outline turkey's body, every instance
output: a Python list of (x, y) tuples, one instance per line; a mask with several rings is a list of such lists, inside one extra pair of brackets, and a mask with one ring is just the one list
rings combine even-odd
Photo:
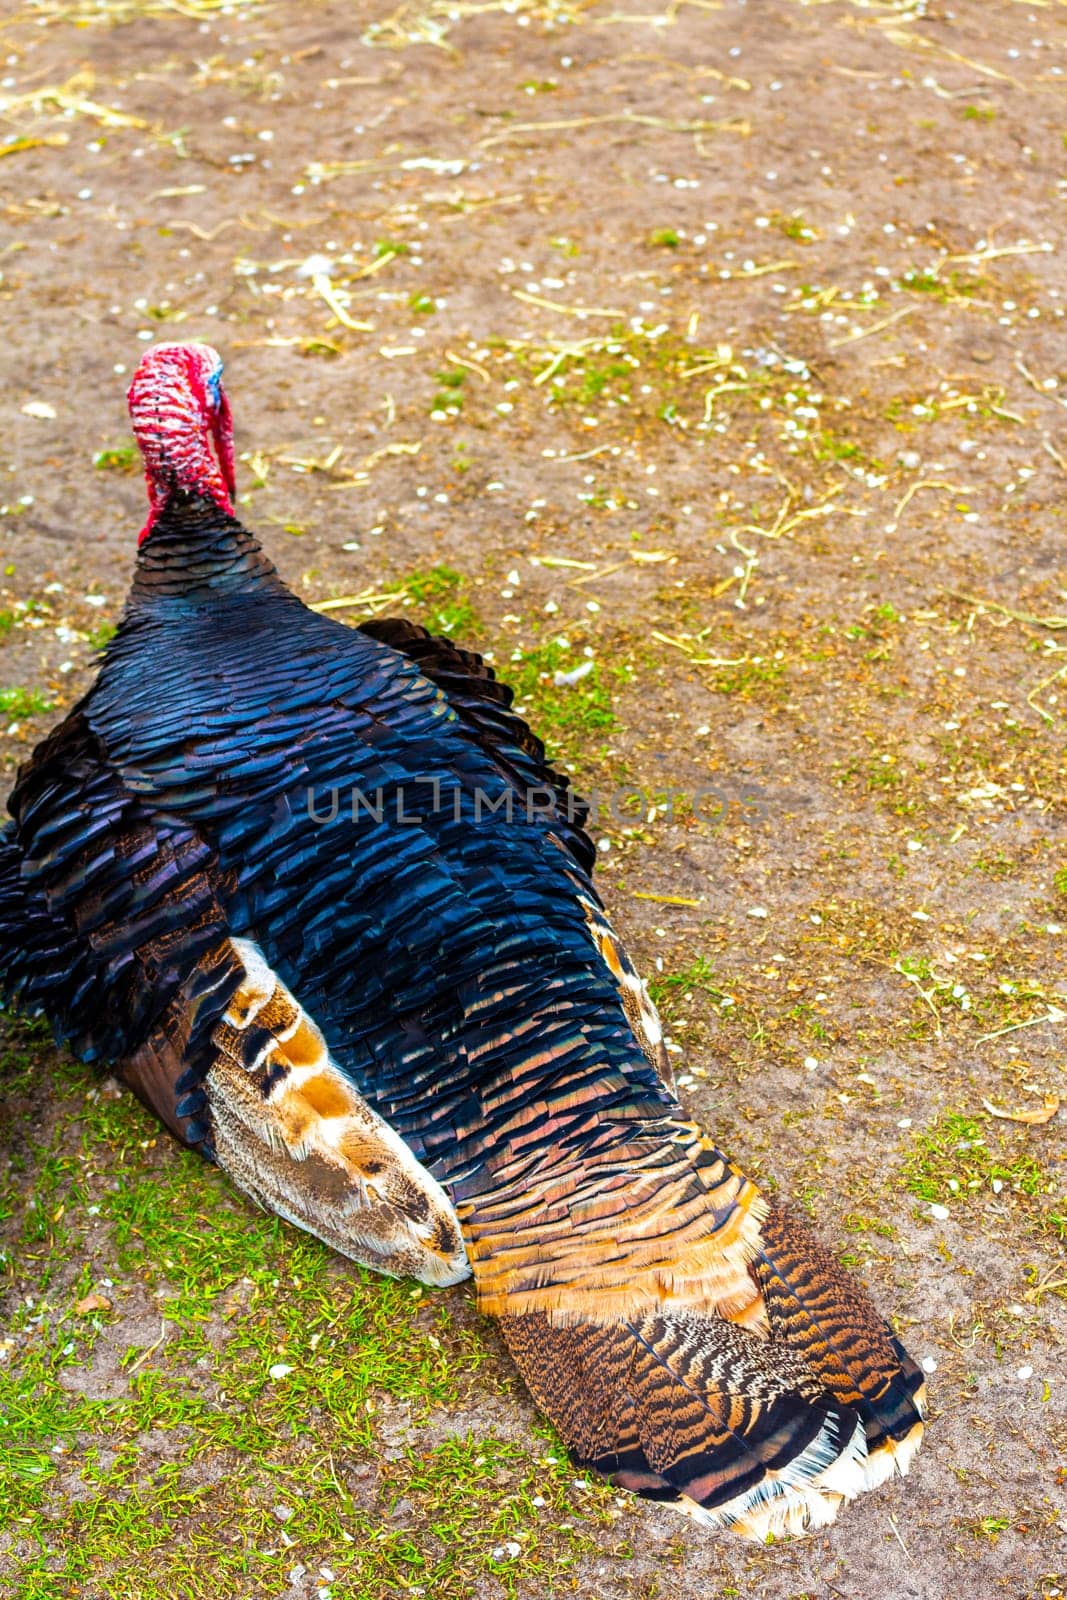
[(705, 1519), (757, 1535), (829, 1521), (839, 1500), (906, 1464), (920, 1433), (919, 1375), (860, 1292), (797, 1224), (775, 1211), (677, 1107), (651, 1009), (607, 925), (590, 877), (593, 858), (580, 809), (479, 661), (402, 623), (351, 630), (310, 612), (284, 586), (244, 529), (202, 499), (172, 496), (143, 548), (128, 611), (93, 689), (21, 772), (0, 859), (0, 935), (5, 987), (23, 1005), (43, 1008), (83, 1056), (109, 1058), (179, 1137), (213, 1155), (248, 1193), (360, 1260), (443, 1284), (473, 1271), (481, 1307), (497, 1317), (530, 1387), (582, 1458), (646, 1494), (683, 1500)]

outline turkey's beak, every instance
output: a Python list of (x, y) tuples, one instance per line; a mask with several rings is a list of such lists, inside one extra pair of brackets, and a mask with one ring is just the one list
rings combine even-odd
[(218, 407), (211, 414), (211, 425), (213, 438), (221, 472), (230, 497), (234, 498), (236, 494), (232, 415), (229, 403), (225, 393), (220, 390)]

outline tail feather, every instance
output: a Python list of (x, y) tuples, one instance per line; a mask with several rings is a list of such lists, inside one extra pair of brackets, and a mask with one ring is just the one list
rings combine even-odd
[(621, 1323), (554, 1326), (547, 1317), (536, 1313), (501, 1320), (503, 1335), (535, 1398), (559, 1425), (581, 1464), (595, 1468), (619, 1485), (651, 1498), (673, 1502), (703, 1523), (763, 1539), (768, 1532), (799, 1531), (831, 1521), (841, 1500), (863, 1490), (866, 1451), (863, 1429), (855, 1411), (833, 1399), (791, 1351), (721, 1319), (663, 1314)]
[(501, 1316), (502, 1333), (534, 1397), (555, 1421), (581, 1464), (646, 1497), (670, 1503), (702, 1523), (755, 1539), (802, 1533), (832, 1523), (840, 1504), (906, 1470), (922, 1436), (923, 1377), (860, 1288), (798, 1220), (773, 1206), (759, 1225), (750, 1267), (753, 1301), (742, 1308), (736, 1321), (702, 1307), (665, 1303), (626, 1315), (610, 1300), (580, 1316), (523, 1305), (521, 1311)]
[(895, 1471), (905, 1473), (923, 1432), (924, 1385), (921, 1373), (855, 1281), (800, 1221), (780, 1208), (773, 1206), (761, 1225), (760, 1248), (752, 1267), (762, 1294), (772, 1339), (785, 1341), (802, 1358), (832, 1396), (855, 1409), (865, 1430), (868, 1453), (868, 1487), (874, 1487)]

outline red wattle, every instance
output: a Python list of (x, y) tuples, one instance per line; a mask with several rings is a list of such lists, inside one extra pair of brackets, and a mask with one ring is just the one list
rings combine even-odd
[(150, 510), (138, 542), (143, 543), (150, 534), (172, 493), (211, 499), (224, 515), (232, 516), (235, 491), (235, 465), (230, 406), (218, 383), (222, 363), (216, 352), (207, 345), (162, 344), (146, 352), (129, 388), (128, 401), (134, 432), (144, 460)]

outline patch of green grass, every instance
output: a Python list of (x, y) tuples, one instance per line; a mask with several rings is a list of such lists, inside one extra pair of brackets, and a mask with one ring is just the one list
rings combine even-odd
[(991, 107), (968, 104), (963, 109), (963, 120), (975, 121), (985, 123), (990, 123), (995, 120), (996, 110)]
[(882, 1237), (889, 1238), (895, 1237), (896, 1231), (895, 1227), (889, 1223), (876, 1218), (867, 1217), (854, 1213), (848, 1213), (844, 1219), (844, 1225), (848, 1231), (864, 1233), (872, 1232)]
[(409, 309), (417, 315), (431, 315), (437, 311), (437, 303), (434, 297), (422, 292), (415, 292), (409, 298), (408, 303)]
[(464, 579), (459, 572), (445, 565), (439, 565), (424, 571), (416, 571), (407, 575), (403, 581), (405, 590), (416, 602), (422, 613), (420, 620), (432, 630), (461, 638), (472, 635), (478, 630), (475, 611), (466, 597)]
[(1018, 872), (1017, 864), (1000, 848), (980, 855), (973, 862), (971, 869), (997, 881), (1011, 879)]
[[(516, 408), (529, 401), (596, 408), (599, 421), (610, 421), (631, 432), (642, 420), (665, 419), (682, 432), (725, 428), (740, 418), (751, 419), (756, 434), (795, 455), (810, 450), (826, 408), (841, 409), (837, 401), (829, 400), (814, 380), (781, 366), (747, 365), (728, 346), (696, 347), (665, 327), (638, 331), (620, 323), (578, 345), (565, 340), (523, 341), (520, 349), (496, 342), (515, 372), (529, 374), (528, 385), (517, 384), (511, 399)], [(768, 505), (764, 514), (773, 517), (775, 508)]]
[(679, 247), (681, 241), (678, 232), (671, 228), (662, 228), (653, 231), (649, 236), (649, 243), (655, 247), (674, 249)]
[(878, 759), (874, 759), (868, 764), (866, 776), (868, 790), (888, 789), (898, 787), (903, 780), (900, 772), (893, 762), (886, 763)]
[(881, 473), (885, 470), (884, 463), (866, 452), (862, 446), (855, 441), (847, 438), (832, 430), (824, 428), (812, 439), (812, 450), (816, 461), (831, 461), (848, 462), (868, 472)]
[[(0, 1043), (0, 1121), (16, 1129), (11, 1165), (0, 1174), (0, 1213), (13, 1248), (0, 1261), (0, 1278), (20, 1286), (4, 1329), (0, 1387), (0, 1589), (30, 1600), (61, 1600), (91, 1591), (156, 1600), (282, 1600), (297, 1565), (338, 1596), (378, 1597), (423, 1592), (441, 1600), (514, 1595), (519, 1584), (552, 1591), (591, 1543), (586, 1529), (607, 1518), (613, 1492), (599, 1484), (577, 1489), (574, 1469), (551, 1429), (517, 1427), (514, 1438), (451, 1419), (474, 1395), (511, 1386), (506, 1360), (471, 1309), (468, 1289), (436, 1293), (354, 1268), (308, 1237), (246, 1205), (217, 1171), (173, 1144), (132, 1097), (100, 1094), (97, 1076), (44, 1045), (41, 1028), (5, 1018)], [(15, 1097), (41, 1089), (50, 1089), (43, 1115), (10, 1117)], [(112, 1304), (79, 1314), (74, 1307), (95, 1285)]]
[(936, 297), (943, 297), (945, 292), (945, 285), (937, 274), (932, 272), (911, 269), (902, 273), (901, 282), (902, 286), (916, 293), (930, 294)]
[(107, 622), (88, 632), (87, 641), (94, 651), (103, 651), (117, 633), (117, 625)]
[(463, 406), (463, 388), (466, 378), (466, 374), (462, 367), (440, 370), (436, 375), (437, 391), (432, 402), (431, 411), (449, 416), (458, 416)]
[(7, 637), (15, 625), (16, 618), (14, 612), (7, 610), (0, 610), (0, 639)]
[(944, 302), (959, 298), (969, 298), (977, 294), (981, 286), (978, 281), (964, 278), (960, 273), (954, 271), (942, 276), (934, 272), (915, 269), (909, 269), (900, 276), (900, 287), (910, 292), (927, 295)]
[(382, 238), (375, 241), (373, 249), (374, 256), (379, 259), (394, 256), (405, 256), (410, 254), (410, 248), (405, 242), (389, 238)]
[(1053, 878), (1053, 884), (1056, 891), (1060, 896), (1067, 898), (1067, 865), (1054, 873)]
[(801, 213), (795, 212), (788, 215), (776, 212), (771, 215), (771, 222), (784, 236), (798, 243), (812, 243), (820, 237), (819, 231), (808, 222)]
[(1008, 1516), (987, 1515), (967, 1524), (967, 1526), (975, 1538), (984, 1538), (996, 1544), (998, 1536), (1012, 1526), (1012, 1518)]
[(0, 714), (24, 720), (49, 712), (53, 709), (53, 702), (39, 691), (27, 689), (23, 687), (12, 687), (0, 690)]
[(809, 1036), (818, 1041), (824, 1041), (835, 1037), (832, 1028), (823, 1017), (819, 1015), (816, 1006), (807, 1002), (799, 1002), (789, 1008), (786, 1014), (791, 1018), (803, 1024)]
[(974, 997), (965, 982), (957, 974), (939, 974), (928, 956), (893, 953), (894, 970), (903, 977), (915, 994), (915, 1003), (925, 1015), (921, 1016), (924, 1023), (931, 1017), (938, 1019), (942, 1009), (977, 1014)]
[[(1067, 1244), (1067, 1195), (1064, 1202), (1061, 1207), (1049, 1211), (1045, 1217), (1045, 1223), (1058, 1239)], [(1064, 1293), (1064, 1297), (1067, 1298), (1067, 1291), (1060, 1285), (1060, 1291)]]
[(621, 356), (616, 359), (597, 360), (590, 355), (567, 357), (559, 361), (556, 370), (557, 381), (553, 381), (548, 398), (553, 406), (576, 406), (586, 409), (601, 399), (628, 402), (632, 397), (632, 383), (637, 364)]
[(728, 996), (716, 979), (712, 965), (705, 956), (697, 956), (689, 966), (676, 972), (658, 975), (648, 981), (648, 991), (655, 1005), (668, 1011), (680, 1000), (687, 1001), (692, 999), (695, 993), (701, 992), (720, 1002)]
[(616, 720), (610, 691), (605, 680), (610, 674), (620, 682), (629, 681), (629, 666), (606, 667), (596, 662), (585, 675), (571, 684), (556, 684), (556, 673), (572, 672), (584, 663), (556, 640), (523, 652), (522, 660), (509, 664), (507, 676), (516, 693), (516, 708), (544, 740), (551, 756), (566, 754), (574, 758), (587, 756), (589, 741), (613, 728)]
[(917, 1136), (900, 1170), (907, 1191), (920, 1200), (951, 1205), (983, 1195), (1003, 1192), (1034, 1199), (1052, 1192), (1048, 1174), (1027, 1146), (1027, 1134), (1017, 1127), (995, 1128), (991, 1121), (960, 1112), (946, 1112)]
[(24, 1092), (32, 1082), (35, 1072), (39, 1070), (38, 1053), (51, 1037), (51, 1030), (44, 1018), (32, 1019), (19, 1018), (16, 1025), (13, 1021), (0, 1036), (0, 1096), (14, 1092)]
[(180, 322), (187, 318), (189, 312), (174, 306), (168, 299), (157, 303), (148, 304), (143, 307), (143, 314), (153, 321), (160, 323), (164, 323), (172, 321)]
[[(605, 395), (608, 390), (619, 384), (619, 380), (632, 378), (632, 369), (628, 363), (617, 361), (601, 364), (587, 363), (584, 368), (580, 385), (574, 397), (580, 405), (588, 405)], [(629, 384), (623, 386), (623, 392), (628, 392)]]
[(728, 667), (717, 670), (712, 680), (712, 686), (718, 693), (746, 700), (761, 699), (775, 700), (783, 697), (787, 686), (785, 682), (786, 660), (772, 657), (754, 656)]
[(132, 474), (139, 469), (141, 462), (140, 453), (135, 443), (130, 443), (104, 449), (96, 453), (93, 458), (93, 465), (97, 470), (117, 472), (123, 474)]

